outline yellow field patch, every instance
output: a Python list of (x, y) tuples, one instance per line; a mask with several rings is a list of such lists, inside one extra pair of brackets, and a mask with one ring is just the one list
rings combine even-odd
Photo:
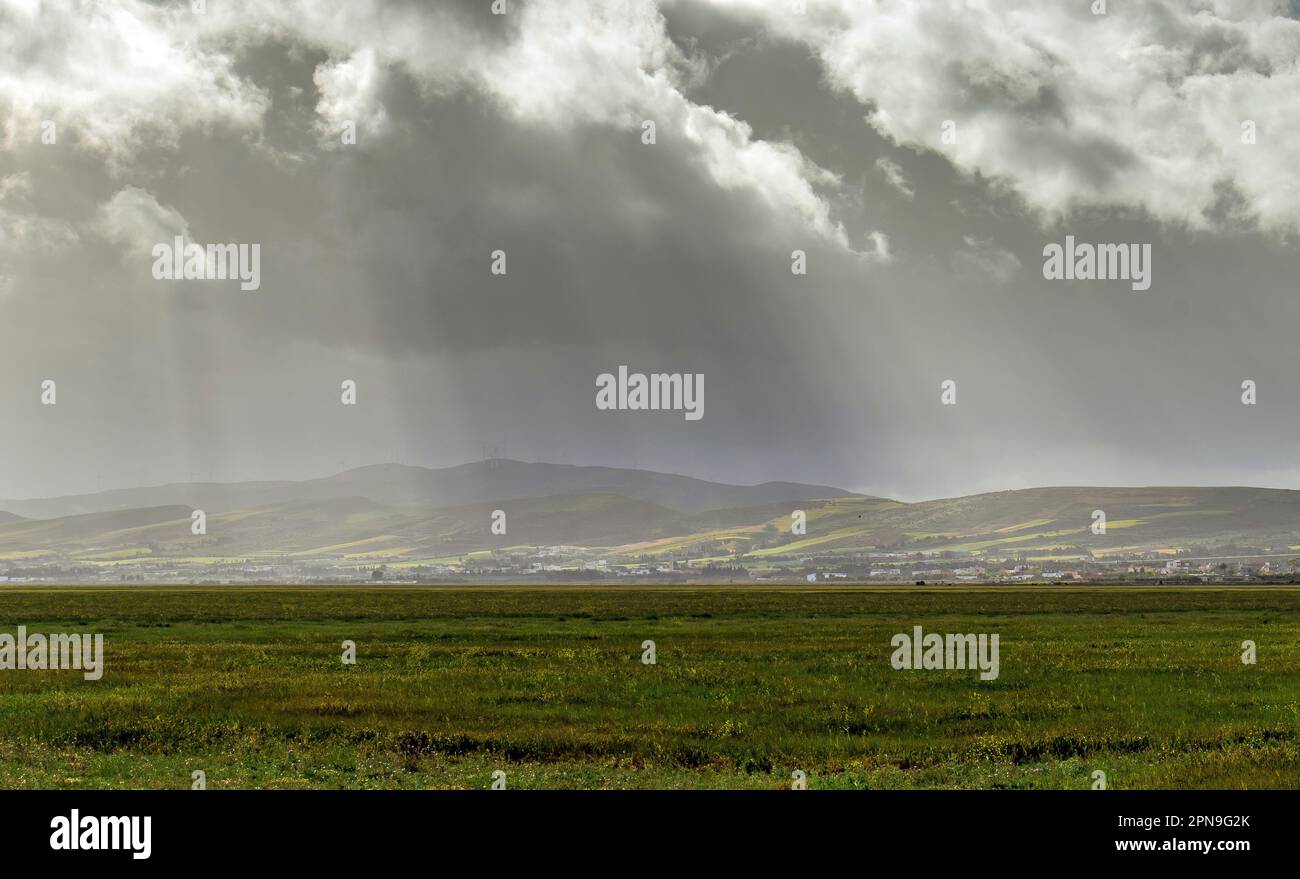
[(24, 550), (22, 551), (0, 552), (0, 560), (18, 560), (38, 558), (55, 554), (49, 550)]
[(394, 541), (403, 539), (395, 535), (380, 535), (378, 536), (343, 543), (290, 553), (290, 557), (300, 557), (318, 555), (326, 555), (359, 546)]
[(1051, 518), (1040, 518), (1009, 526), (995, 530), (993, 533), (1009, 533), (1033, 527), (1038, 527), (1049, 524), (1056, 520)]
[(828, 534), (814, 537), (807, 537), (801, 540), (775, 547), (770, 547), (748, 553), (752, 556), (759, 557), (796, 553), (806, 548), (861, 535), (865, 529), (859, 526), (854, 526), (837, 530)]

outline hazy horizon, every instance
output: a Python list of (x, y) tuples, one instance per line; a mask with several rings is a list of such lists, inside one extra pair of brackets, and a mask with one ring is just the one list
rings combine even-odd
[[(810, 482), (776, 476), (754, 482), (729, 482), (709, 479), (684, 471), (665, 471), (646, 468), (623, 468), (610, 465), (552, 461), (529, 461), (520, 459), (502, 458), (497, 460), (523, 464), (555, 465), (579, 468), (602, 468), (681, 477), (731, 486), (752, 487), (770, 483), (784, 483), (832, 488), (857, 496), (874, 497), (910, 504), (966, 498), (982, 494), (994, 494), (1006, 492), (1063, 489), (1141, 489), (1145, 488), (1168, 489), (1243, 489), (1273, 491), (1300, 491), (1300, 489), (1279, 486), (1240, 484), (1160, 484), (1150, 483), (1074, 484), (1064, 483), (1018, 486), (1014, 488), (996, 488), (965, 494), (908, 497), (879, 495), (858, 490), (850, 486)], [(384, 461), (353, 466), (340, 471), (331, 471), (294, 479), (214, 480), (198, 479), (113, 486), (94, 491), (63, 494), (3, 498), (0, 502), (47, 500), (137, 489), (159, 488), (177, 485), (232, 485), (244, 483), (295, 483), (325, 480), (353, 471), (386, 467), (420, 468), (430, 470), (447, 470), (489, 463), (493, 458), (463, 461), (435, 467), (398, 461)]]

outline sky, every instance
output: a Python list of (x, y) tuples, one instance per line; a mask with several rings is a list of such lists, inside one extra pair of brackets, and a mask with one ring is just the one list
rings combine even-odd
[[(726, 482), (806, 481), (908, 500), (1047, 485), (1252, 485), (1300, 489), (1300, 113), (1300, 23), (1296, 4), (1263, 0), (967, 0), (602, 0), (463, 0), (459, 2), (266, 0), (44, 2), (0, 0), (0, 497), (39, 497), (186, 480), (305, 479), (382, 461), (444, 467), (489, 456), (663, 470)], [(704, 416), (597, 408), (597, 376), (618, 369), (703, 376)], [(1044, 277), (1044, 247), (1075, 242), (1150, 245), (1151, 285)], [(196, 242), (258, 245), (261, 283), (155, 278), (155, 246)], [(346, 380), (356, 382), (356, 405), (341, 402)], [(1255, 404), (1243, 404), (1243, 381), (1255, 382)]]

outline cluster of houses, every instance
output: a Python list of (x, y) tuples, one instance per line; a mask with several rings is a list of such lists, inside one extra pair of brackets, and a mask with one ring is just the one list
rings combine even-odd
[(1195, 556), (1189, 554), (1076, 559), (1067, 563), (1029, 559), (999, 560), (949, 552), (944, 559), (922, 553), (889, 552), (767, 558), (758, 564), (746, 558), (691, 560), (660, 556), (619, 557), (591, 547), (545, 546), (469, 553), (437, 560), (381, 562), (357, 558), (302, 559), (285, 555), (258, 559), (193, 560), (141, 559), (98, 565), (29, 560), (0, 567), (0, 584), (173, 582), (186, 583), (385, 583), (603, 581), (695, 582), (994, 583), (1155, 581), (1266, 582), (1300, 577), (1300, 559), (1265, 548), (1259, 555)]

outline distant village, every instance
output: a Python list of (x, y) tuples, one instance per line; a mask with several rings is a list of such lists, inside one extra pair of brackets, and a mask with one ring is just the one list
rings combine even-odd
[(954, 552), (935, 553), (892, 551), (835, 554), (693, 559), (664, 556), (618, 557), (604, 550), (574, 545), (470, 552), (458, 557), (425, 562), (395, 559), (389, 561), (283, 556), (195, 561), (154, 558), (91, 564), (58, 557), (0, 561), (0, 584), (66, 583), (297, 584), (651, 583), (858, 584), (900, 585), (1133, 583), (1137, 584), (1294, 583), (1300, 580), (1300, 554), (1288, 546), (1195, 548), (1048, 560)]

